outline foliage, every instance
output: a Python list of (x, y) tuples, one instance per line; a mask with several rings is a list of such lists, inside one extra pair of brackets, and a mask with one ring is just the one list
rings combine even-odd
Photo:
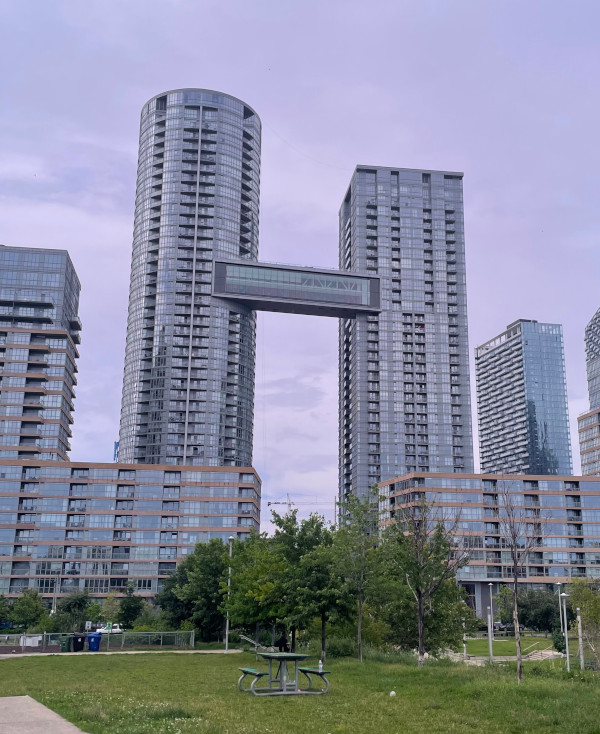
[(552, 637), (553, 645), (556, 651), (562, 653), (566, 653), (566, 644), (564, 634), (560, 627), (555, 627), (552, 631)]
[(362, 647), (363, 608), (371, 590), (377, 585), (376, 577), (379, 569), (375, 561), (377, 510), (378, 502), (376, 484), (364, 499), (350, 494), (340, 508), (341, 523), (333, 539), (336, 566), (344, 579), (343, 593), (355, 600), (357, 616), (357, 655), (360, 662), (363, 658)]
[(11, 604), (4, 595), (0, 595), (0, 623), (10, 622), (11, 618)]
[(218, 639), (223, 631), (225, 618), (221, 606), (222, 600), (220, 591), (227, 567), (228, 547), (220, 540), (214, 539), (206, 543), (196, 545), (194, 551), (180, 564), (175, 573), (166, 582), (163, 590), (157, 597), (157, 601), (171, 627), (178, 628), (183, 621), (190, 621), (198, 630), (200, 640), (207, 641)]
[(102, 615), (102, 605), (97, 601), (90, 601), (86, 611), (87, 619), (88, 620), (95, 624), (101, 621)]
[[(133, 631), (167, 631), (171, 629), (171, 624), (166, 618), (165, 614), (157, 607), (144, 600), (141, 612), (134, 621), (132, 627)], [(185, 629), (184, 625), (188, 624), (190, 629), (194, 629), (192, 622), (183, 622), (179, 629)]]
[(36, 590), (32, 589), (25, 589), (21, 596), (13, 602), (10, 614), (11, 621), (17, 626), (29, 628), (37, 624), (46, 611), (46, 608), (43, 603), (42, 598)]
[(68, 628), (58, 631), (71, 632), (77, 632), (82, 631), (85, 627), (85, 622), (88, 618), (87, 613), (91, 600), (87, 591), (76, 592), (69, 594), (58, 601), (57, 608), (57, 614), (69, 622), (67, 622)]
[(144, 602), (142, 597), (134, 595), (134, 590), (132, 585), (128, 584), (125, 597), (121, 600), (120, 607), (117, 619), (120, 625), (123, 629), (127, 629), (131, 628), (138, 616), (142, 613)]
[(582, 627), (582, 635), (587, 646), (598, 664), (600, 664), (600, 581), (588, 579), (573, 579), (569, 601), (572, 609), (580, 608)]
[[(526, 627), (535, 631), (551, 633), (556, 627), (560, 628), (559, 603), (557, 594), (547, 590), (519, 590), (517, 597), (520, 622)], [(498, 618), (505, 623), (513, 622), (513, 590), (506, 586), (502, 586), (494, 599)], [(567, 615), (569, 623), (575, 618), (569, 604), (567, 607)]]
[(103, 600), (102, 604), (101, 621), (115, 623), (118, 619), (121, 601), (115, 592), (110, 592)]
[(454, 523), (447, 529), (442, 518), (434, 518), (432, 507), (423, 499), (417, 503), (396, 511), (396, 522), (387, 528), (379, 551), (383, 559), (380, 563), (386, 574), (386, 587), (396, 598), (397, 618), (401, 623), (398, 630), (399, 643), (404, 647), (418, 647), (419, 665), (423, 666), (425, 653), (428, 649), (434, 651), (457, 644), (463, 633), (463, 620), (470, 626), (474, 623), (473, 614), (464, 601), (464, 592), (456, 585), (455, 572), (468, 562), (468, 556), (456, 549), (453, 543)]

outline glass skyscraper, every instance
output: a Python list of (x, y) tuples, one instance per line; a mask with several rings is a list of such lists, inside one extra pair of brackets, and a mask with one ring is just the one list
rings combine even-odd
[(515, 473), (539, 475), (549, 474), (568, 475), (572, 473), (566, 382), (562, 330), (561, 325), (540, 323), (534, 320), (517, 320), (504, 331), (475, 350), (481, 470), (485, 473)]
[(600, 475), (600, 309), (594, 315), (586, 327), (585, 332), (586, 367), (590, 409), (578, 417), (578, 424), (582, 475)]
[(196, 89), (181, 89), (153, 97), (142, 109), (131, 277), (119, 447), (119, 461), (144, 463), (251, 466), (252, 458), (255, 343), (255, 313), (247, 304), (212, 297), (213, 262), (216, 257), (252, 261), (257, 260), (258, 242), (261, 122), (247, 104), (226, 94)]
[(80, 284), (69, 256), (64, 250), (0, 246), (0, 459), (67, 460), (70, 443), (74, 392), (81, 325), (78, 315)]
[(341, 501), (350, 494), (364, 494), (372, 484), (411, 471), (473, 472), (462, 185), (462, 173), (359, 166), (354, 174), (340, 211), (340, 270), (380, 277), (381, 312), (340, 320), (339, 353), (339, 489)]

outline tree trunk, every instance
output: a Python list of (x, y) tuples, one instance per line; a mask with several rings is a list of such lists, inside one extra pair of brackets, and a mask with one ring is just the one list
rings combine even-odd
[(514, 565), (513, 582), (513, 621), (515, 633), (516, 656), (517, 674), (518, 683), (521, 683), (522, 679), (522, 658), (521, 643), (519, 625), (517, 594), (517, 584), (518, 574), (517, 567)]
[(295, 652), (296, 650), (296, 626), (292, 624), (291, 631), (291, 652)]
[(359, 594), (358, 599), (358, 620), (357, 639), (357, 643), (358, 659), (361, 663), (363, 659), (362, 650), (362, 611), (363, 603), (362, 594)]
[(417, 604), (418, 626), (418, 663), (419, 667), (424, 667), (425, 645), (424, 613), (423, 594), (419, 591), (417, 593)]
[(324, 663), (326, 659), (326, 616), (324, 612), (321, 615), (321, 659)]

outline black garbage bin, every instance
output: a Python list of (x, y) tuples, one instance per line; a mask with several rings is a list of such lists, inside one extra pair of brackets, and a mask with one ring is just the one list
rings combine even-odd
[(89, 651), (99, 651), (102, 634), (97, 632), (95, 633), (90, 633), (87, 635), (88, 643), (88, 647)]
[(72, 648), (74, 652), (79, 652), (84, 650), (84, 647), (86, 638), (86, 634), (74, 634), (72, 640)]

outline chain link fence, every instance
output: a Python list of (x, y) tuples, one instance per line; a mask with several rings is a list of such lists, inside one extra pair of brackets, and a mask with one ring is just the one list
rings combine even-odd
[[(104, 652), (127, 650), (163, 650), (170, 649), (175, 650), (194, 649), (195, 635), (193, 631), (165, 631), (139, 632), (135, 631), (119, 633), (101, 633), (99, 651)], [(43, 653), (81, 651), (88, 649), (87, 633), (73, 634), (57, 633), (0, 635), (0, 654), (17, 654), (37, 652)]]

